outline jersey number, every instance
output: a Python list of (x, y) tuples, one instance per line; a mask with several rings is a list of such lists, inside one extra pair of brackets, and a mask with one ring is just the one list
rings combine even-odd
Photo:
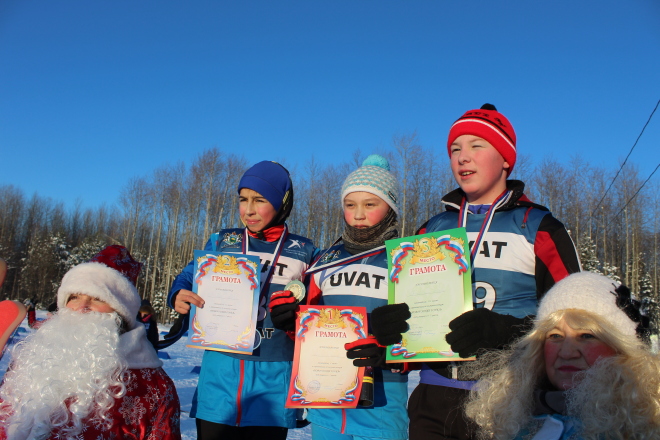
[(483, 307), (492, 310), (494, 305), (496, 301), (496, 292), (493, 286), (488, 283), (480, 281), (473, 284), (473, 303), (475, 304), (475, 308)]

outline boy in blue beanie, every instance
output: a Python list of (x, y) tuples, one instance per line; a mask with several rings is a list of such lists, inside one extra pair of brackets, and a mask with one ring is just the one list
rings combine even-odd
[[(190, 415), (196, 418), (198, 440), (258, 438), (286, 440), (288, 428), (296, 428), (296, 410), (284, 408), (292, 365), (294, 343), (285, 332), (275, 328), (268, 310), (268, 300), (271, 293), (282, 289), (290, 280), (302, 280), (303, 275), (318, 251), (309, 239), (289, 233), (285, 222), (293, 207), (293, 187), (288, 171), (278, 163), (263, 160), (245, 172), (238, 185), (240, 218), (246, 228), (224, 229), (212, 235), (204, 250), (254, 255), (259, 256), (262, 264), (261, 281), (261, 294), (253, 355), (247, 355), (207, 350), (204, 354), (199, 380)], [(203, 307), (204, 299), (192, 292), (193, 264), (192, 260), (175, 280), (168, 297), (168, 305), (181, 314), (188, 314), (192, 305)]]

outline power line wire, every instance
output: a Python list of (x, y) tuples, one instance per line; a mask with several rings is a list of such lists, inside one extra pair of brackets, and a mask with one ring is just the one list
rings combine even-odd
[(625, 165), (627, 161), (652, 118), (655, 112), (660, 104), (660, 98), (645, 124), (622, 164), (602, 197), (596, 205), (594, 209), (591, 214), (592, 218), (600, 205), (607, 195), (612, 186)]
[[(626, 203), (620, 210), (617, 214), (611, 217), (610, 220), (612, 220), (619, 216), (633, 200), (636, 196), (642, 189), (645, 185), (651, 178), (654, 174), (660, 167), (660, 163), (659, 163), (654, 170), (650, 175), (643, 183), (640, 187), (635, 193)], [(610, 224), (608, 223), (605, 232), (609, 231)]]

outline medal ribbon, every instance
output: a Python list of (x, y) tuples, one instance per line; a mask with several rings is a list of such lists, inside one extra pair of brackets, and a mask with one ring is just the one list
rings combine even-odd
[[(288, 236), (288, 227), (285, 223), (284, 229), (279, 239), (275, 249), (269, 270), (265, 279), (261, 286), (260, 295), (263, 296), (269, 286), (278, 260), (281, 254), (282, 250), (282, 246)], [(247, 228), (245, 228), (244, 233), (244, 237), (242, 247), (242, 254), (248, 254), (249, 246), (249, 236)]]
[[(486, 216), (481, 226), (476, 240), (470, 250), (472, 265), (474, 271), (476, 257), (482, 241), (490, 226), (493, 217), (497, 209), (508, 201), (512, 193), (510, 190), (506, 190), (498, 196), (485, 215)], [(463, 197), (459, 213), (459, 220), (458, 227), (466, 227), (467, 223), (467, 216), (469, 211), (468, 207), (469, 203), (465, 197)]]
[(379, 254), (385, 252), (385, 246), (380, 246), (364, 252), (339, 260), (317, 266), (317, 265), (327, 253), (332, 248), (341, 241), (341, 237), (329, 248), (305, 271), (304, 276), (313, 274), (323, 270), (341, 265), (345, 265), (350, 264), (358, 260), (371, 257)]

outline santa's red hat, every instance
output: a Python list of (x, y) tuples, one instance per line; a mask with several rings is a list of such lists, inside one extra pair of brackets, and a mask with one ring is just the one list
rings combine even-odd
[(82, 294), (101, 299), (112, 307), (128, 323), (128, 330), (136, 326), (136, 316), (141, 304), (141, 299), (135, 286), (142, 264), (133, 259), (125, 246), (113, 245), (105, 248), (96, 255), (88, 262), (75, 266), (65, 274), (57, 294), (57, 304), (60, 309), (65, 307), (71, 294)]

